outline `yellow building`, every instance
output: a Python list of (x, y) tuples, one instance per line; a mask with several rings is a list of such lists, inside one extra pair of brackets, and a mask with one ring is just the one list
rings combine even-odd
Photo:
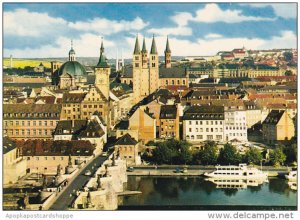
[(4, 174), (3, 178), (4, 184), (14, 183), (18, 181), (18, 179), (26, 175), (27, 164), (25, 160), (20, 156), (19, 151), (16, 146), (15, 142), (8, 138), (4, 137), (3, 140), (3, 174)]
[(159, 137), (162, 138), (174, 138), (179, 139), (179, 117), (177, 109), (178, 108), (174, 105), (163, 105), (161, 107), (159, 119), (159, 125), (160, 123), (159, 130)]
[(290, 140), (295, 134), (295, 127), (293, 121), (289, 116), (286, 111), (274, 110), (272, 110), (262, 124), (263, 139), (267, 142), (269, 143), (273, 143), (277, 141), (279, 141)]
[(97, 111), (105, 121), (106, 123), (108, 122), (109, 108), (109, 103), (107, 99), (99, 89), (98, 87), (91, 87), (88, 92), (83, 99), (81, 103), (81, 111), (80, 116), (81, 114), (81, 119), (89, 119), (92, 115), (93, 113)]
[(86, 93), (64, 93), (63, 95), (62, 104), (62, 108), (60, 120), (70, 120), (81, 119), (82, 117), (81, 108), (81, 104), (84, 99), (86, 95)]
[(138, 146), (139, 148), (138, 142), (127, 133), (126, 134), (119, 138), (115, 144), (115, 151), (119, 153), (120, 158), (126, 160), (128, 166), (129, 165), (137, 165), (141, 164), (141, 160), (139, 155), (139, 151)]
[(94, 154), (95, 146), (88, 141), (84, 140), (71, 140), (73, 141), (61, 140), (56, 141), (50, 140), (46, 141), (40, 140), (32, 141), (34, 140), (29, 140), (25, 141), (20, 141), (16, 142), (18, 148), (22, 157), (27, 161), (27, 172), (30, 173), (51, 174), (55, 174), (57, 170), (57, 166), (59, 165), (63, 168), (68, 167), (69, 157), (71, 157), (71, 161), (73, 165), (77, 165), (82, 163), (82, 162), (91, 158)]
[(115, 128), (116, 130), (116, 134), (117, 138), (121, 137), (127, 133), (132, 137), (137, 140), (144, 144), (156, 138), (156, 119), (147, 111), (145, 107), (139, 107), (128, 120), (121, 121), (117, 124)]
[(3, 107), (3, 130), (4, 136), (6, 136), (16, 140), (25, 139), (52, 139), (52, 133), (56, 126), (57, 120), (58, 122), (60, 118), (61, 106), (60, 104), (4, 104)]

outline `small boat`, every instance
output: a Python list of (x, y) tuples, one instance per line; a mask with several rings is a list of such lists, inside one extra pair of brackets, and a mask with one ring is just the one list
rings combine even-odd
[(284, 177), (290, 181), (297, 181), (297, 170), (293, 170), (291, 171), (290, 171), (288, 175), (284, 175), (286, 176)]
[(267, 179), (268, 175), (268, 173), (267, 172), (263, 172), (260, 170), (254, 167), (248, 167), (247, 164), (240, 164), (237, 166), (232, 165), (226, 166), (222, 166), (218, 165), (214, 168), (216, 168), (213, 172), (209, 173), (208, 172), (204, 173), (204, 176), (212, 178), (227, 179), (239, 179), (243, 180), (254, 179)]

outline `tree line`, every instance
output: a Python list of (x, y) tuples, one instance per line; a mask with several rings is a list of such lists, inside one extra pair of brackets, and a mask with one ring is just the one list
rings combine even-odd
[(260, 165), (260, 164), (277, 166), (284, 165), (289, 165), (297, 161), (297, 144), (293, 143), (288, 145), (280, 145), (269, 151), (265, 149), (261, 151), (257, 148), (251, 147), (243, 154), (238, 151), (234, 146), (229, 143), (225, 144), (222, 148), (218, 148), (216, 143), (212, 141), (207, 141), (200, 150), (191, 150), (191, 144), (184, 140), (171, 139), (161, 142), (153, 143), (156, 147), (151, 151), (146, 151), (142, 156), (143, 160), (156, 164), (181, 165), (185, 164), (194, 165), (214, 165), (218, 164), (223, 165), (237, 165), (240, 163), (244, 163), (256, 165)]

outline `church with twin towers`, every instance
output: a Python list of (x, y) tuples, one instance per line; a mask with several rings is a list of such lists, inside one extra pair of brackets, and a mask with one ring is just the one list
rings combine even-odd
[(160, 64), (159, 57), (156, 44), (155, 38), (153, 35), (150, 51), (148, 52), (145, 40), (145, 37), (143, 40), (142, 49), (140, 46), (139, 40), (137, 35), (135, 42), (134, 51), (133, 50), (132, 68), (128, 68), (123, 71), (123, 78), (130, 79), (132, 76), (132, 79), (133, 93), (135, 103), (139, 102), (150, 94), (155, 92), (160, 88), (165, 88), (173, 90), (185, 90), (188, 86), (188, 75), (186, 69), (182, 67), (173, 67), (171, 63), (171, 51), (168, 36), (166, 42), (166, 47), (164, 51), (164, 64)]

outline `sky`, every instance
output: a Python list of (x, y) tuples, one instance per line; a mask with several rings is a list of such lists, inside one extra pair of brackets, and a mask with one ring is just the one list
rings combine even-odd
[(160, 3), (97, 3), (3, 3), (3, 49), (4, 57), (10, 56), (22, 58), (34, 58), (67, 57), (73, 39), (73, 46), (77, 57), (99, 57), (99, 50), (102, 36), (106, 55), (109, 58), (122, 57), (131, 59), (136, 36), (138, 36), (140, 45), (145, 37), (147, 50), (150, 51), (152, 36), (155, 36), (158, 52), (161, 57), (164, 53), (167, 35), (173, 56), (197, 56), (214, 55), (219, 51), (230, 50), (243, 47), (251, 49), (296, 48), (297, 44), (297, 3), (257, 3), (253, 4), (243, 3)]

